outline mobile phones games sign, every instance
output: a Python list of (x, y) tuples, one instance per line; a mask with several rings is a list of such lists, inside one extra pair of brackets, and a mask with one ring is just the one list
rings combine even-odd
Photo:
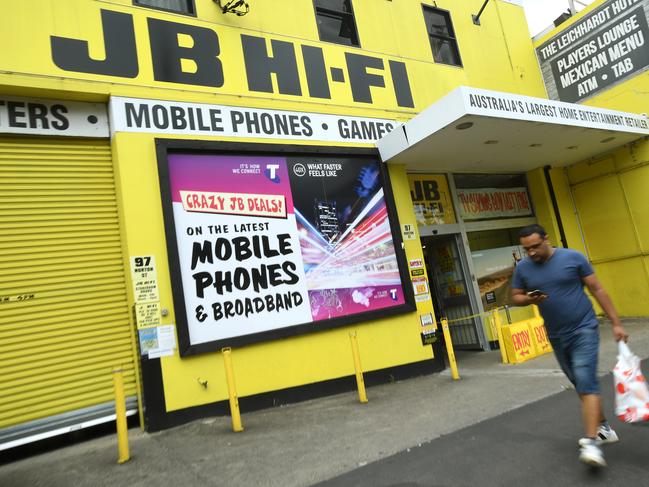
[[(227, 345), (237, 338), (236, 344), (256, 341), (326, 328), (333, 321), (343, 325), (346, 317), (403, 306), (406, 302), (378, 163), (375, 159), (326, 156), (290, 156), (231, 154), (169, 153), (167, 159), (174, 236), (182, 291), (182, 306), (178, 306), (178, 287), (174, 288), (179, 332), (186, 318), (187, 348), (200, 346), (192, 352), (210, 349), (200, 345)], [(183, 307), (185, 316), (178, 316)]]

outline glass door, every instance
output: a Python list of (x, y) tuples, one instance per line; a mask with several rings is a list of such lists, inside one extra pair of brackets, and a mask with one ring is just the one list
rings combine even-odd
[(455, 234), (425, 238), (425, 253), (430, 282), (434, 296), (434, 302), (437, 316), (446, 317), (449, 321), (449, 327), (454, 347), (460, 349), (482, 349), (477, 329), (478, 323), (476, 318), (471, 316), (475, 313), (469, 293), (473, 291), (466, 278), (465, 268), (458, 247), (458, 239)]

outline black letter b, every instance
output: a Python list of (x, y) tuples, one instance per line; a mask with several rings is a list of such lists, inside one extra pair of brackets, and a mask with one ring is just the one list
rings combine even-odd
[[(217, 34), (211, 29), (149, 18), (148, 23), (154, 74), (155, 80), (169, 82), (212, 87), (223, 87), (224, 80), (222, 66), (218, 56), (220, 52), (219, 40)], [(196, 72), (182, 72), (181, 59), (193, 60), (196, 65)], [(183, 47), (178, 45), (178, 34), (183, 34), (192, 38), (194, 47)]]

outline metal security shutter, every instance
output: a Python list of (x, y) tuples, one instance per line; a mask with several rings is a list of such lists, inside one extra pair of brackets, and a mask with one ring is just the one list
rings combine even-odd
[(122, 365), (127, 396), (135, 396), (134, 345), (129, 319), (113, 171), (109, 141), (42, 138), (0, 138), (0, 448), (10, 440), (69, 425), (80, 419), (92, 419), (93, 408), (106, 414), (107, 404), (113, 400), (111, 369)]

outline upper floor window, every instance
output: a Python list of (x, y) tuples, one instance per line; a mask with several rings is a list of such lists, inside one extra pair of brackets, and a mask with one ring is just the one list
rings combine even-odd
[(462, 65), (459, 51), (451, 19), (449, 12), (427, 6), (423, 6), (423, 11), (433, 56), (435, 62), (451, 65), (460, 66)]
[(316, 18), (320, 40), (330, 42), (346, 45), (359, 46), (359, 42), (351, 0), (314, 0)]
[(150, 7), (162, 10), (186, 14), (195, 15), (194, 0), (132, 0), (135, 5)]

